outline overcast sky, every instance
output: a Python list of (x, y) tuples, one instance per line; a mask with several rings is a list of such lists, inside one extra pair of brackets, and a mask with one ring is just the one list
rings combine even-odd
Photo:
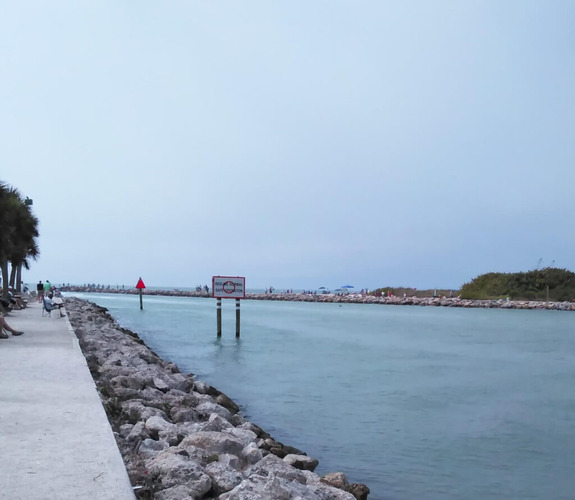
[(23, 276), (28, 283), (39, 281), (135, 285), (140, 275), (148, 286), (184, 287), (210, 283), (213, 275), (245, 275), (247, 288), (287, 288), (409, 286), (420, 288), (457, 288), (485, 271), (514, 272), (552, 265), (575, 270), (575, 236), (573, 224), (575, 165), (575, 1), (470, 1), (297, 1), (36, 1), (14, 2), (0, 0), (0, 179), (33, 199), (33, 211), (40, 221), (40, 257)]

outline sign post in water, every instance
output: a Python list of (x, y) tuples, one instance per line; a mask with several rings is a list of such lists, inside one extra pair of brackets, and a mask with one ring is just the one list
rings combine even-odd
[(212, 281), (212, 296), (217, 299), (217, 336), (221, 338), (221, 333), (222, 329), (221, 324), (221, 299), (236, 299), (236, 338), (240, 338), (240, 299), (245, 298), (245, 277), (231, 276), (213, 276)]
[(139, 290), (140, 304), (140, 310), (143, 310), (143, 290), (146, 288), (144, 283), (141, 277), (140, 277), (135, 288)]

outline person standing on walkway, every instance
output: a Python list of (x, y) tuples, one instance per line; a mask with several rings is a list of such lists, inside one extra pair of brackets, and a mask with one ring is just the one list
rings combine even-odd
[(49, 280), (46, 280), (45, 284), (44, 282), (44, 296), (48, 296), (49, 292), (50, 293), (52, 286)]
[(38, 302), (41, 303), (43, 298), (44, 292), (44, 285), (41, 280), (40, 280), (37, 285)]

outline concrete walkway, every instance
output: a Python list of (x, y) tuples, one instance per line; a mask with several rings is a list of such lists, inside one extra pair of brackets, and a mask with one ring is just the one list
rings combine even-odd
[(0, 339), (0, 497), (12, 500), (73, 500), (83, 499), (106, 500), (134, 500), (134, 495), (125, 467), (84, 357), (67, 317), (61, 318), (56, 310), (51, 317), (42, 317), (40, 304), (31, 300), (27, 309), (10, 312), (6, 319), (11, 327), (25, 332), (23, 336)]

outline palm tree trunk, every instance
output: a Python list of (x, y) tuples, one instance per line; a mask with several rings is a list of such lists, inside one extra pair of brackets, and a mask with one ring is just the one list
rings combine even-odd
[(2, 296), (6, 299), (8, 299), (8, 262), (7, 260), (3, 260), (0, 262), (0, 266), (2, 274)]
[(14, 284), (16, 275), (16, 267), (17, 267), (13, 262), (11, 265), (10, 279), (9, 286), (13, 288), (15, 288)]
[(16, 285), (15, 290), (16, 288), (17, 293), (21, 294), (22, 290), (22, 279), (21, 281), (22, 273), (22, 264), (17, 265), (16, 276)]

